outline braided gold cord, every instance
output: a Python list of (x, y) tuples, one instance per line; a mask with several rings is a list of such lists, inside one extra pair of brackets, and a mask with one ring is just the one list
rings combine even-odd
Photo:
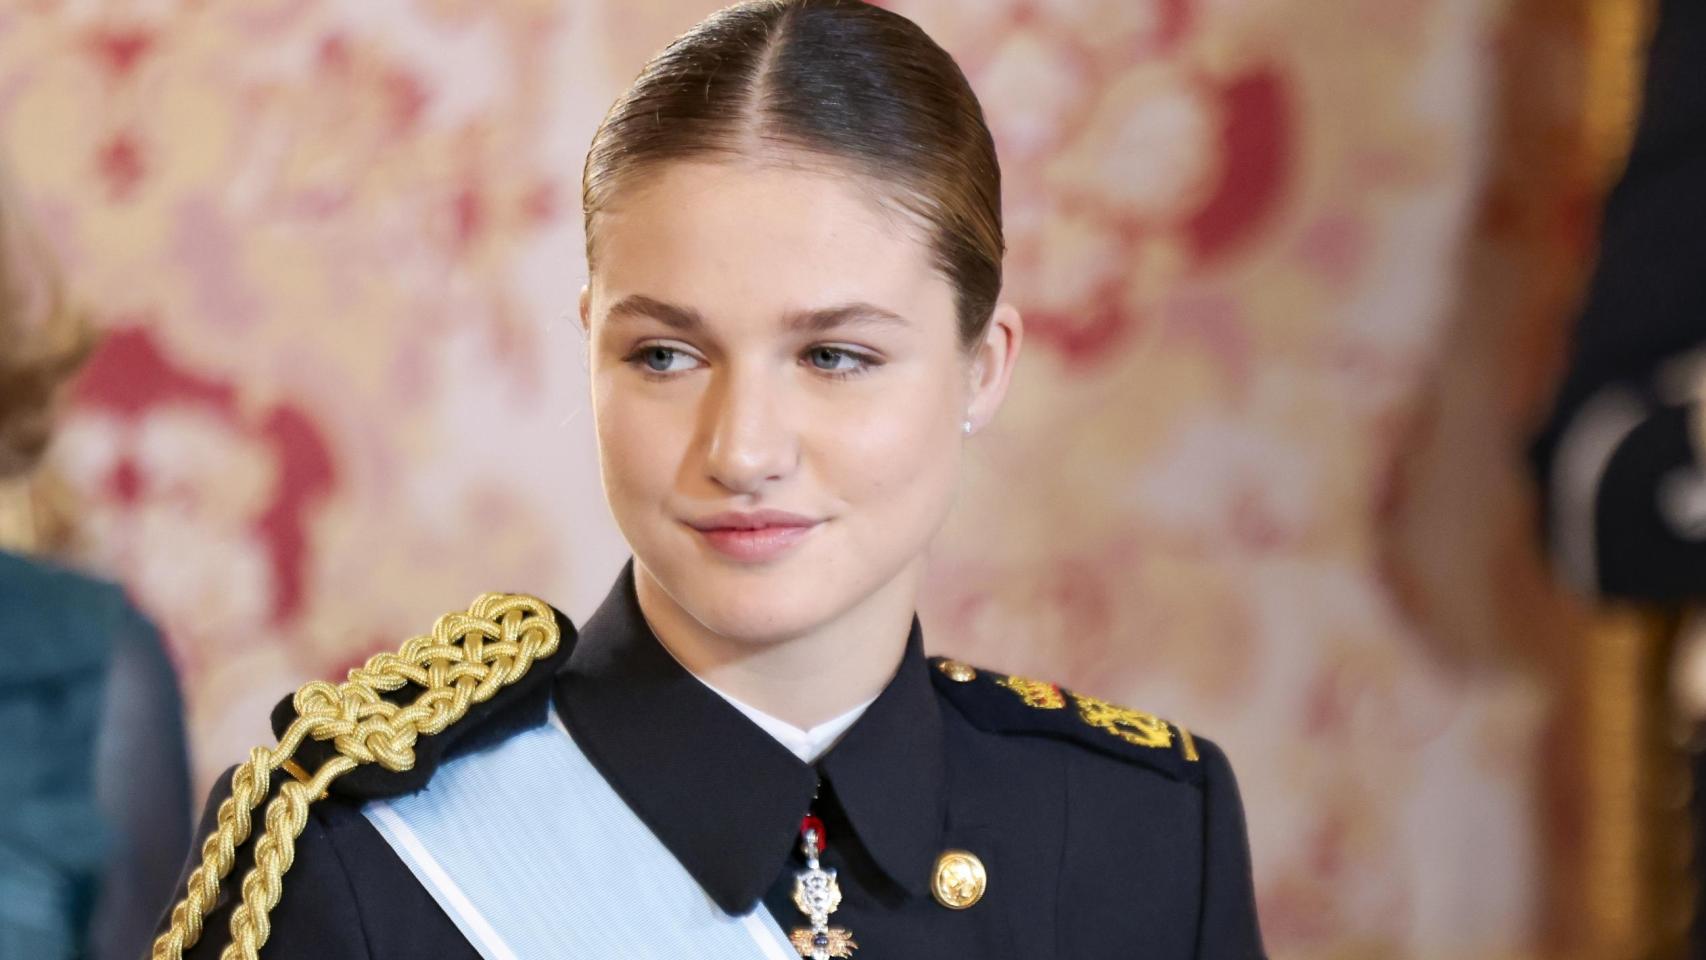
[[(334, 780), (363, 764), (376, 763), (389, 770), (406, 771), (414, 767), (417, 738), (438, 733), (526, 673), (536, 659), (551, 655), (558, 647), (561, 632), (548, 605), (527, 595), (484, 593), (467, 610), (439, 617), (430, 634), (408, 639), (396, 653), (379, 653), (352, 671), (341, 685), (318, 681), (306, 684), (292, 697), (297, 716), (273, 748), (257, 747), (232, 775), (232, 793), (218, 808), (216, 828), (201, 846), (202, 862), (190, 875), (185, 897), (173, 907), (169, 927), (153, 944), (151, 960), (177, 960), (202, 937), (205, 917), (217, 902), (220, 882), (232, 869), (237, 849), (250, 837), (254, 810), (268, 795), (273, 772), (288, 762), (304, 739), (331, 740), (338, 753), (304, 781), (286, 780), (266, 808), (263, 833), (256, 843), (254, 866), (241, 882), (242, 900), (230, 917), (231, 940), (220, 953), (221, 960), (255, 960), (270, 934), (269, 915), (282, 894), (282, 877), (293, 863), (295, 842), (305, 826), (310, 802), (324, 795)], [(424, 689), (412, 702), (400, 706), (380, 696), (412, 684)]]

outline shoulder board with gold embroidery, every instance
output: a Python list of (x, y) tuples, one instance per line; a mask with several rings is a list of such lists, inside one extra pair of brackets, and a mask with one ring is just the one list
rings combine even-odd
[(1195, 742), (1188, 730), (1153, 715), (1067, 690), (1056, 684), (984, 670), (956, 660), (936, 657), (930, 659), (936, 687), (976, 726), (987, 731), (1032, 734), (1073, 741), (1118, 758), (1136, 761), (1180, 781), (1200, 783), (1203, 777)]
[[(393, 771), (377, 763), (361, 764), (332, 783), (329, 795), (362, 802), (401, 796), (424, 787), (442, 761), (492, 743), (545, 721), (553, 676), (565, 664), (578, 636), (574, 625), (562, 611), (552, 606), (550, 610), (561, 633), (556, 649), (548, 656), (537, 659), (527, 672), (487, 700), (470, 706), (462, 719), (435, 734), (420, 736), (414, 743), (415, 762), (409, 769)], [(338, 754), (336, 742), (305, 738), (282, 768), (297, 780), (308, 780), (308, 773)], [(271, 721), (275, 735), (281, 737), (298, 716), (293, 696), (287, 696), (274, 706)], [(380, 697), (400, 708), (420, 691), (417, 686), (381, 693)]]

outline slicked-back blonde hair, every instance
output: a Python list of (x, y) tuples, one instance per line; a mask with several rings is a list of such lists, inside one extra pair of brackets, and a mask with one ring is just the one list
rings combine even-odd
[(582, 190), (588, 269), (596, 271), (598, 214), (616, 202), (624, 187), (672, 160), (804, 163), (862, 177), (886, 206), (918, 226), (939, 271), (955, 288), (959, 343), (968, 350), (983, 338), (1000, 291), (1004, 250), (1000, 176), (994, 144), (975, 94), (954, 59), (908, 18), (858, 0), (747, 0), (712, 14), (656, 55), (612, 106), (592, 140), (583, 174)]

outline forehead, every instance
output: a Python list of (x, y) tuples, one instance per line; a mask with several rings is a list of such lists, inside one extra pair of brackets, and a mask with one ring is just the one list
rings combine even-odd
[(595, 294), (609, 302), (636, 293), (693, 306), (710, 316), (737, 314), (751, 316), (859, 300), (911, 317), (953, 312), (952, 286), (937, 271), (921, 230), (881, 204), (870, 184), (851, 174), (744, 162), (671, 162), (622, 190), (619, 200), (601, 211), (596, 222), (597, 268), (592, 279)]

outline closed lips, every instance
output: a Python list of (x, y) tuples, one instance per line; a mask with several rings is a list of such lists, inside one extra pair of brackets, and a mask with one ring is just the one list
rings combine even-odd
[(778, 511), (761, 511), (747, 514), (724, 513), (692, 521), (688, 524), (702, 531), (723, 530), (755, 530), (776, 527), (803, 527), (813, 525), (819, 521), (801, 515)]

